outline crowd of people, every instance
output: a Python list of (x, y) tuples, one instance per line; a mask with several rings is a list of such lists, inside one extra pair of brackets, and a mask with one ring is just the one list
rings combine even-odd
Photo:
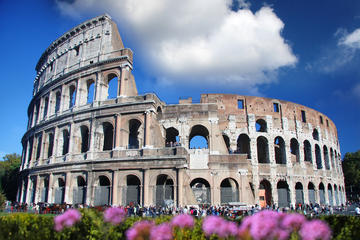
[[(196, 205), (180, 207), (160, 207), (152, 206), (146, 207), (130, 203), (128, 206), (118, 206), (125, 209), (129, 217), (130, 216), (135, 216), (154, 217), (164, 215), (190, 214), (196, 217), (204, 217), (208, 215), (216, 215), (234, 219), (244, 216), (252, 215), (264, 209), (267, 209), (280, 212), (298, 212), (311, 217), (319, 215), (342, 214), (348, 213), (348, 206), (357, 206), (354, 210), (354, 215), (360, 215), (360, 207), (354, 203), (348, 203), (348, 204), (335, 207), (327, 205), (311, 204), (298, 204), (295, 206), (281, 208), (274, 205), (262, 208), (257, 204), (253, 206), (238, 208), (240, 207), (226, 205), (222, 206), (200, 205)], [(7, 201), (5, 208), (5, 212), (27, 212), (41, 214), (60, 214), (69, 208), (93, 208), (102, 211), (110, 206), (106, 205), (102, 206), (92, 206), (85, 204), (51, 204), (42, 202), (29, 204)]]

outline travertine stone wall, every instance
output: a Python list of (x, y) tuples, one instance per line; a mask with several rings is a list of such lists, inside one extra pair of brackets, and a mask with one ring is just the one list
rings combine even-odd
[[(132, 71), (132, 51), (124, 47), (115, 24), (107, 14), (87, 21), (72, 29), (53, 42), (44, 52), (36, 67), (37, 74), (34, 83), (34, 94), (28, 109), (28, 127), (22, 139), (23, 149), (21, 171), (22, 181), (19, 187), (18, 201), (32, 203), (43, 201), (51, 203), (80, 203), (94, 205), (104, 204), (123, 205), (132, 202), (142, 205), (161, 205), (228, 204), (232, 201), (249, 205), (260, 204), (287, 206), (315, 202), (323, 204), (338, 205), (345, 202), (344, 181), (341, 165), (341, 157), (336, 126), (326, 115), (305, 106), (281, 100), (259, 97), (225, 94), (203, 94), (199, 103), (192, 103), (192, 99), (180, 100), (179, 104), (167, 105), (154, 94), (138, 95)], [(196, 145), (195, 137), (203, 138), (206, 145)], [(110, 97), (111, 86), (116, 88), (116, 96)]]

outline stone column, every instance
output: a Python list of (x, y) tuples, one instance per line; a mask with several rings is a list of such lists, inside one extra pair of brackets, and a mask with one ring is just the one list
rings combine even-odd
[(53, 175), (51, 172), (49, 175), (49, 181), (48, 196), (48, 203), (52, 203), (54, 202), (53, 189), (54, 189), (53, 182)]
[(120, 89), (120, 96), (126, 96), (126, 82), (127, 82), (129, 78), (130, 70), (129, 66), (124, 66), (126, 67), (121, 68), (121, 72)]
[(145, 140), (144, 142), (145, 148), (150, 148), (152, 147), (150, 137), (151, 136), (150, 129), (152, 117), (152, 112), (149, 110), (148, 109), (145, 113), (145, 131), (144, 136)]
[(95, 119), (91, 119), (93, 120), (90, 120), (90, 125), (89, 134), (90, 140), (89, 149), (87, 155), (87, 159), (93, 159), (93, 153), (96, 149), (96, 132)]
[(36, 181), (35, 190), (35, 195), (34, 202), (36, 203), (40, 202), (40, 194), (41, 196), (40, 189), (40, 183), (41, 185), (40, 177), (38, 174), (36, 177), (35, 183)]
[[(73, 154), (74, 150), (73, 148), (75, 140), (74, 125), (75, 125), (74, 122), (70, 122), (69, 133), (69, 152), (67, 152), (71, 155)], [(72, 158), (67, 158), (67, 160), (72, 160)]]
[(94, 186), (94, 182), (93, 177), (94, 179), (93, 172), (87, 172), (87, 183), (86, 181), (87, 185), (86, 198), (86, 204), (88, 205), (92, 205), (93, 203), (93, 198)]
[(120, 194), (118, 194), (119, 178), (118, 180), (119, 176), (119, 172), (120, 171), (116, 170), (113, 172), (112, 187), (112, 205), (121, 205), (121, 201), (120, 203), (118, 196)]
[(289, 183), (288, 183), (290, 195), (290, 207), (291, 205), (295, 206), (296, 200), (296, 194), (295, 185), (293, 179), (289, 179)]
[(120, 149), (121, 145), (120, 140), (121, 140), (120, 135), (121, 137), (121, 121), (122, 115), (120, 114), (116, 114), (115, 117), (115, 148), (116, 150)]
[(153, 204), (152, 198), (153, 194), (151, 191), (152, 190), (150, 182), (150, 176), (149, 169), (143, 169), (144, 172), (143, 177), (142, 184), (143, 182), (144, 194), (144, 204), (145, 206), (149, 206)]
[(72, 187), (71, 189), (71, 184), (72, 176), (71, 172), (67, 172), (65, 178), (65, 193), (64, 202), (67, 202), (65, 203), (71, 204), (73, 200), (73, 197), (71, 191)]

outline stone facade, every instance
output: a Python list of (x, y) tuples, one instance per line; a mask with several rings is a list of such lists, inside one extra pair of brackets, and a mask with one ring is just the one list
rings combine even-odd
[[(48, 47), (41, 57), (36, 67), (37, 75), (34, 82), (33, 96), (28, 109), (29, 122), (27, 130), (22, 139), (23, 149), (21, 169), (22, 180), (18, 192), (18, 201), (29, 203), (43, 202), (56, 203), (85, 203), (91, 205), (101, 205), (105, 204), (124, 205), (132, 202), (144, 205), (161, 205), (226, 204), (230, 202), (240, 202), (250, 205), (254, 204), (287, 206), (299, 203), (319, 203), (337, 205), (345, 202), (344, 181), (336, 126), (327, 116), (313, 109), (297, 104), (276, 99), (226, 94), (202, 94), (200, 103), (192, 103), (191, 99), (180, 100), (179, 104), (167, 105), (154, 94), (138, 95), (134, 78), (131, 72), (133, 68), (132, 51), (124, 47), (116, 25), (107, 14), (85, 22), (67, 32)], [(195, 136), (202, 138), (207, 143), (201, 148), (189, 148)]]

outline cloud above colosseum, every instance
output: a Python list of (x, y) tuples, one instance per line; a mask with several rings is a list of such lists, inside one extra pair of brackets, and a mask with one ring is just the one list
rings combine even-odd
[(155, 1), (143, 0), (105, 0), (101, 1), (85, 0), (63, 1), (58, 0), (57, 5), (62, 13), (75, 17), (81, 14), (99, 14), (106, 12), (110, 14), (120, 26), (122, 35), (128, 35), (136, 43), (132, 47), (137, 56), (141, 58), (141, 62), (146, 64), (146, 68), (154, 74), (159, 82), (171, 84), (186, 83), (229, 86), (241, 86), (252, 90), (261, 84), (275, 82), (278, 70), (284, 67), (294, 66), (297, 62), (297, 58), (294, 54), (288, 42), (283, 37), (281, 33), (284, 28), (284, 24), (269, 6), (265, 6), (253, 13), (249, 8), (249, 4), (242, 0), (237, 2), (239, 7), (237, 10), (231, 9), (231, 1), (217, 0), (185, 0), (181, 1), (159, 0)]

